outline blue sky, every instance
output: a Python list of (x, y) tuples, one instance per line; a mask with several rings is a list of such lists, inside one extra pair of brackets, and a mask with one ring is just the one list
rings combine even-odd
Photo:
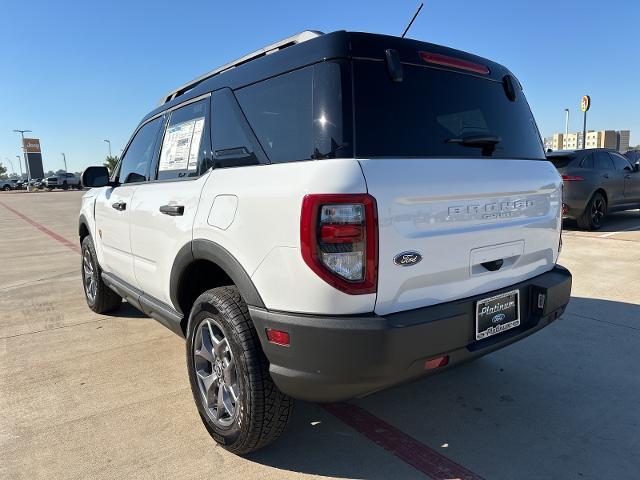
[[(264, 2), (172, 1), (52, 1), (8, 2), (0, 4), (0, 160), (9, 168), (6, 156), (17, 166), (15, 156), (20, 153), (18, 136), (11, 131), (17, 128), (34, 130), (32, 135), (41, 139), (45, 170), (63, 168), (61, 151), (66, 153), (69, 169), (78, 171), (88, 165), (102, 163), (108, 149), (104, 139), (111, 139), (114, 154), (120, 152), (136, 124), (168, 90), (219, 65), (269, 43), (305, 29), (366, 31), (400, 35), (419, 2), (411, 0), (379, 1), (273, 1)], [(532, 2), (494, 0), (476, 1), (428, 0), (408, 36), (476, 53), (508, 66), (521, 81), (543, 135), (564, 130), (564, 108), (571, 108), (571, 130), (581, 130), (580, 97), (587, 92), (592, 98), (588, 129), (632, 129), (631, 145), (640, 144), (640, 2), (612, 0), (605, 2), (591, 0), (573, 1), (541, 0)]]

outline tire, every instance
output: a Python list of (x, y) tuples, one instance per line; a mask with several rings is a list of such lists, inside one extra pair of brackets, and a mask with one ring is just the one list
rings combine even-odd
[(599, 230), (602, 226), (607, 210), (607, 205), (606, 200), (602, 194), (598, 192), (596, 192), (589, 201), (584, 211), (577, 219), (577, 223), (580, 229), (587, 230)]
[(3, 188), (4, 191), (9, 191), (11, 190), (10, 186), (6, 185)]
[(103, 281), (101, 277), (101, 270), (98, 263), (93, 243), (89, 235), (82, 240), (81, 271), (85, 298), (90, 309), (95, 312), (100, 314), (109, 312), (115, 310), (121, 306), (122, 298), (107, 286)]
[(64, 190), (68, 190), (69, 186), (68, 186), (67, 182), (64, 182), (61, 187), (63, 191)]
[(246, 305), (234, 285), (209, 290), (198, 297), (191, 311), (186, 344), (187, 367), (192, 392), (200, 417), (210, 435), (229, 452), (242, 455), (260, 449), (277, 439), (283, 432), (289, 420), (293, 407), (293, 399), (279, 391), (273, 382), (268, 370), (268, 362), (261, 348), (257, 334)]

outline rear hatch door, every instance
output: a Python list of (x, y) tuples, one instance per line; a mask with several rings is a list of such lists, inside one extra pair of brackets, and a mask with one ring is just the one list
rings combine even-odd
[(554, 166), (546, 160), (540, 136), (526, 100), (516, 80), (517, 92), (510, 99), (504, 83), (479, 72), (420, 63), (402, 62), (402, 80), (393, 79), (385, 62), (361, 59), (353, 61), (356, 150), (370, 193), (376, 198), (379, 224), (379, 268), (376, 313), (384, 314), (426, 306), (480, 294), (511, 285), (552, 269), (557, 258), (560, 231), (561, 179)]

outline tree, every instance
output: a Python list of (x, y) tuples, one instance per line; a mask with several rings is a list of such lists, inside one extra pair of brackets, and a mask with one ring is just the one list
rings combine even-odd
[(119, 161), (119, 156), (115, 155), (115, 156), (108, 155), (105, 160), (104, 167), (105, 165), (108, 169), (110, 174), (112, 174), (117, 165)]
[(4, 179), (6, 175), (7, 169), (1, 162), (0, 164), (0, 178)]

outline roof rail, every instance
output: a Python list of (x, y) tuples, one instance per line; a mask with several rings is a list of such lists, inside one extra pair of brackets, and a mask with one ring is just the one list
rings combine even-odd
[(270, 54), (287, 47), (304, 42), (311, 39), (317, 38), (325, 33), (318, 31), (307, 30), (274, 43), (255, 51), (213, 70), (187, 83), (163, 96), (158, 106), (162, 105), (185, 93), (207, 79), (260, 57)]

